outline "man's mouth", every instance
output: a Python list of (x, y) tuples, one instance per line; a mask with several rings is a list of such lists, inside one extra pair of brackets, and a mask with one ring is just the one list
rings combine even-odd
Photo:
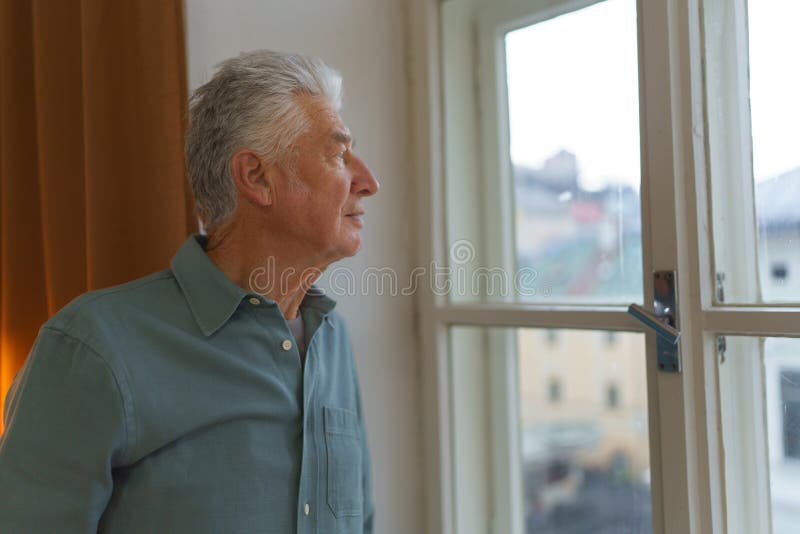
[(349, 214), (345, 216), (350, 219), (356, 221), (359, 226), (363, 225), (363, 217), (364, 213), (365, 212), (361, 211), (360, 212), (356, 212)]

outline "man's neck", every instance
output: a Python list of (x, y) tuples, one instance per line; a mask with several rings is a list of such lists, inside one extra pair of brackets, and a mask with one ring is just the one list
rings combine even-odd
[(209, 259), (232, 281), (247, 291), (258, 293), (276, 302), (287, 321), (296, 318), (301, 303), (312, 283), (317, 280), (330, 262), (322, 262), (317, 258), (309, 258), (300, 245), (285, 242), (268, 235), (260, 235), (256, 238), (244, 237), (234, 230), (229, 231), (210, 233), (206, 250)]

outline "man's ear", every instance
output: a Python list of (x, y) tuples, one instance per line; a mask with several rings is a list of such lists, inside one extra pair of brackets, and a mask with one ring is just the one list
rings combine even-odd
[(267, 206), (272, 205), (274, 198), (274, 173), (254, 151), (247, 149), (243, 149), (236, 152), (231, 159), (231, 169), (234, 182), (240, 193), (251, 202), (259, 206)]

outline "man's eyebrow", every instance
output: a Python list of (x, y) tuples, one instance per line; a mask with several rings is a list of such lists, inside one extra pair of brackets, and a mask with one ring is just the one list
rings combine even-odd
[(355, 147), (356, 143), (352, 136), (344, 132), (340, 131), (335, 131), (332, 135), (332, 139), (337, 142), (339, 142), (350, 146), (351, 149)]

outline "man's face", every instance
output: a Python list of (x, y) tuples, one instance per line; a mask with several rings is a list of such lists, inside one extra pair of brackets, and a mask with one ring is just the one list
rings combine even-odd
[(375, 194), (379, 188), (379, 184), (363, 161), (354, 154), (351, 135), (338, 113), (325, 98), (304, 96), (297, 99), (308, 115), (312, 127), (297, 140), (294, 174), (277, 188), (277, 206), (281, 213), (282, 231), (321, 260), (333, 261), (356, 254), (361, 245), (360, 230), (363, 226), (364, 198)]

